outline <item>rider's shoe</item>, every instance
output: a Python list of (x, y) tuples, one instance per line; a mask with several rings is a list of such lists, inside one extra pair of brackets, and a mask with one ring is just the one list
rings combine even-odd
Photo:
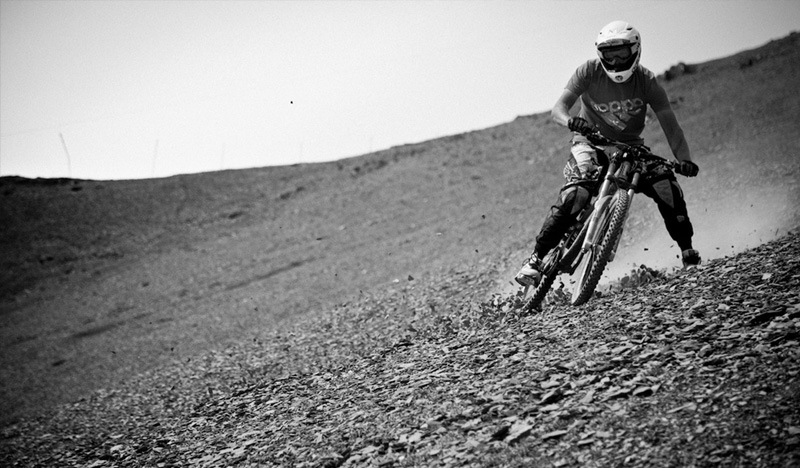
[(687, 249), (682, 252), (682, 261), (685, 269), (686, 268), (699, 265), (701, 263), (701, 259), (700, 255), (698, 251), (694, 249)]
[(536, 286), (539, 282), (541, 278), (541, 260), (533, 254), (530, 259), (525, 263), (515, 277), (515, 281), (522, 286)]

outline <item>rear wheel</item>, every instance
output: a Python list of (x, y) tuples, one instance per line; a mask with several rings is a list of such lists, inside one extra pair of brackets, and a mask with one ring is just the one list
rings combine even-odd
[(542, 262), (542, 276), (539, 282), (536, 286), (526, 286), (523, 292), (523, 302), (524, 300), (523, 310), (529, 312), (536, 310), (540, 310), (542, 302), (549, 291), (559, 271), (559, 265), (562, 251), (559, 246), (545, 256)]
[(607, 226), (603, 226), (598, 232), (604, 233), (601, 243), (593, 245), (589, 251), (585, 252), (577, 269), (578, 279), (572, 297), (572, 305), (581, 305), (590, 299), (616, 246), (621, 235), (630, 205), (630, 198), (627, 192), (619, 189), (614, 195), (614, 199), (609, 208), (612, 212), (607, 222)]
[(571, 228), (559, 245), (548, 253), (542, 261), (542, 277), (538, 285), (525, 287), (523, 291), (523, 311), (540, 310), (542, 303), (549, 292), (556, 277), (568, 269), (577, 256), (586, 234), (588, 225), (581, 221)]

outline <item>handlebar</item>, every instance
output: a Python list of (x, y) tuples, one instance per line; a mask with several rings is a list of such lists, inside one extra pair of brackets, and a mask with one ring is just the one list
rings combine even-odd
[(593, 145), (606, 146), (613, 146), (625, 152), (631, 153), (640, 159), (656, 162), (674, 170), (678, 164), (651, 152), (649, 148), (643, 145), (632, 145), (622, 142), (610, 139), (601, 134), (598, 130), (593, 130), (589, 132), (582, 133)]

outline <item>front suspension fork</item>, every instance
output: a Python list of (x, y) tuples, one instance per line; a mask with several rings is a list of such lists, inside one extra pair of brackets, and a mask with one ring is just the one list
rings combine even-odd
[[(629, 197), (631, 201), (638, 185), (641, 173), (637, 168), (632, 176), (630, 184), (618, 182), (625, 179), (630, 168), (630, 163), (626, 161), (622, 163), (617, 171), (614, 166), (610, 167), (599, 192), (601, 194), (595, 202), (593, 212), (589, 222), (587, 233), (582, 246), (581, 251), (583, 254), (603, 240), (597, 236), (603, 233), (598, 232), (611, 214), (611, 210), (606, 208), (614, 202), (614, 195), (621, 185), (626, 186)], [(616, 252), (617, 245), (613, 251)]]
[(597, 231), (602, 224), (602, 220), (606, 215), (606, 206), (610, 203), (613, 192), (616, 187), (615, 177), (616, 169), (614, 164), (612, 163), (599, 191), (599, 196), (594, 203), (594, 209), (590, 218), (586, 236), (583, 243), (581, 251), (582, 254), (586, 252), (596, 244)]

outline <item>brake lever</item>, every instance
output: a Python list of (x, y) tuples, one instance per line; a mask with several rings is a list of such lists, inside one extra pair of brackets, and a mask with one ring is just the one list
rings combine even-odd
[(605, 145), (611, 145), (613, 142), (605, 137), (597, 130), (593, 129), (592, 131), (583, 134), (588, 140), (594, 144)]

